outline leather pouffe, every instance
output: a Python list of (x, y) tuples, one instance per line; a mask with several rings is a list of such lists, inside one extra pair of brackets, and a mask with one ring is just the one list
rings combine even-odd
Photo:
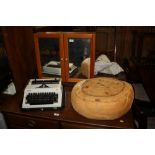
[(94, 78), (86, 80), (83, 80), (79, 82), (73, 87), (71, 95), (71, 100), (74, 110), (83, 116), (90, 119), (103, 120), (112, 120), (116, 119), (120, 117), (129, 111), (132, 105), (132, 104), (134, 97), (134, 92), (132, 87), (129, 83), (112, 78), (104, 77), (100, 77), (102, 78)]

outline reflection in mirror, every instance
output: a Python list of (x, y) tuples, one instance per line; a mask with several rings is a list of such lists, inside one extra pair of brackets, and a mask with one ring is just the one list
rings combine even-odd
[(90, 55), (91, 41), (90, 39), (82, 38), (69, 38), (68, 40), (68, 44), (69, 66), (69, 76), (72, 78), (78, 78), (82, 79), (89, 78), (90, 74)]
[(59, 43), (59, 39), (57, 38), (39, 38), (40, 60), (41, 60), (42, 72), (44, 77), (60, 77), (61, 75), (61, 69), (60, 60)]

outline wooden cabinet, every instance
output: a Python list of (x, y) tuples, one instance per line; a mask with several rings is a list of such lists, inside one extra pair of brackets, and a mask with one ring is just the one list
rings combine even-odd
[(16, 129), (14, 128), (26, 129), (30, 128), (28, 129), (58, 129), (59, 127), (59, 122), (57, 121), (52, 120), (52, 121), (49, 119), (45, 119), (33, 117), (30, 117), (22, 115), (8, 113), (4, 113), (4, 114), (8, 127), (9, 128)]
[(66, 129), (94, 129), (94, 128), (98, 129), (103, 128), (101, 129), (108, 128), (134, 128), (133, 120), (132, 111), (130, 111), (119, 119), (111, 120), (98, 120), (88, 119), (82, 116), (75, 111), (72, 106), (71, 101), (71, 93), (72, 87), (65, 86), (67, 87), (64, 87), (65, 96), (64, 101), (65, 105), (63, 109), (59, 110), (43, 110), (45, 111), (37, 110), (23, 111), (21, 108), (21, 104), (23, 96), (23, 92), (15, 94), (17, 95), (6, 97), (4, 95), (4, 97), (0, 99), (0, 107), (1, 111), (4, 115), (4, 117), (8, 126), (8, 128), (15, 128), (34, 129), (32, 128), (40, 129), (44, 128), (51, 129), (56, 129), (54, 128), (61, 129), (59, 128)]
[[(63, 82), (75, 82), (80, 80), (78, 79), (83, 79), (93, 77), (94, 73), (94, 65), (95, 43), (95, 35), (94, 33), (74, 32), (40, 32), (34, 34), (35, 45), (35, 49), (37, 66), (38, 74), (39, 78), (52, 77), (61, 77)], [(86, 74), (82, 73), (82, 68), (85, 72), (89, 72)], [(85, 63), (87, 64), (83, 67), (81, 66)]]

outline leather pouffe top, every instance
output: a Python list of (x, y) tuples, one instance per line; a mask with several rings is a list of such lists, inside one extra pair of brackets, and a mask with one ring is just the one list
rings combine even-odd
[(134, 92), (132, 87), (129, 83), (112, 78), (104, 77), (100, 77), (102, 78), (94, 78), (86, 80), (84, 80), (79, 82), (73, 87), (71, 95), (71, 100), (74, 110), (83, 116), (87, 118), (99, 120), (111, 120), (119, 118), (130, 110), (134, 97)]

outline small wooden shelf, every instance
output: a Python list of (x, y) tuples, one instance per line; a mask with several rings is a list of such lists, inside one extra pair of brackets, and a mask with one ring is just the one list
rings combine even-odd
[[(86, 57), (90, 57), (90, 73), (89, 77), (93, 77), (94, 75), (94, 63), (95, 55), (94, 57), (95, 51), (95, 35), (94, 33), (82, 32), (40, 32), (34, 34), (35, 50), (37, 66), (38, 74), (39, 78), (43, 78), (45, 77), (43, 72), (47, 71), (47, 67), (50, 61), (56, 61), (60, 62), (60, 66), (61, 72), (60, 76), (63, 82), (76, 82), (84, 78), (80, 73), (78, 74), (77, 72), (80, 72), (80, 66), (82, 62)], [(69, 65), (73, 64), (77, 70), (75, 73), (75, 77), (74, 75), (70, 75), (76, 70), (73, 70), (70, 74), (71, 68), (68, 67), (70, 66)], [(58, 43), (56, 44), (54, 39), (57, 39)], [(47, 45), (45, 50), (43, 43)], [(53, 77), (52, 73), (51, 76), (49, 73), (49, 77)], [(46, 60), (44, 59), (48, 59), (48, 61)], [(76, 76), (79, 75), (78, 77)]]

